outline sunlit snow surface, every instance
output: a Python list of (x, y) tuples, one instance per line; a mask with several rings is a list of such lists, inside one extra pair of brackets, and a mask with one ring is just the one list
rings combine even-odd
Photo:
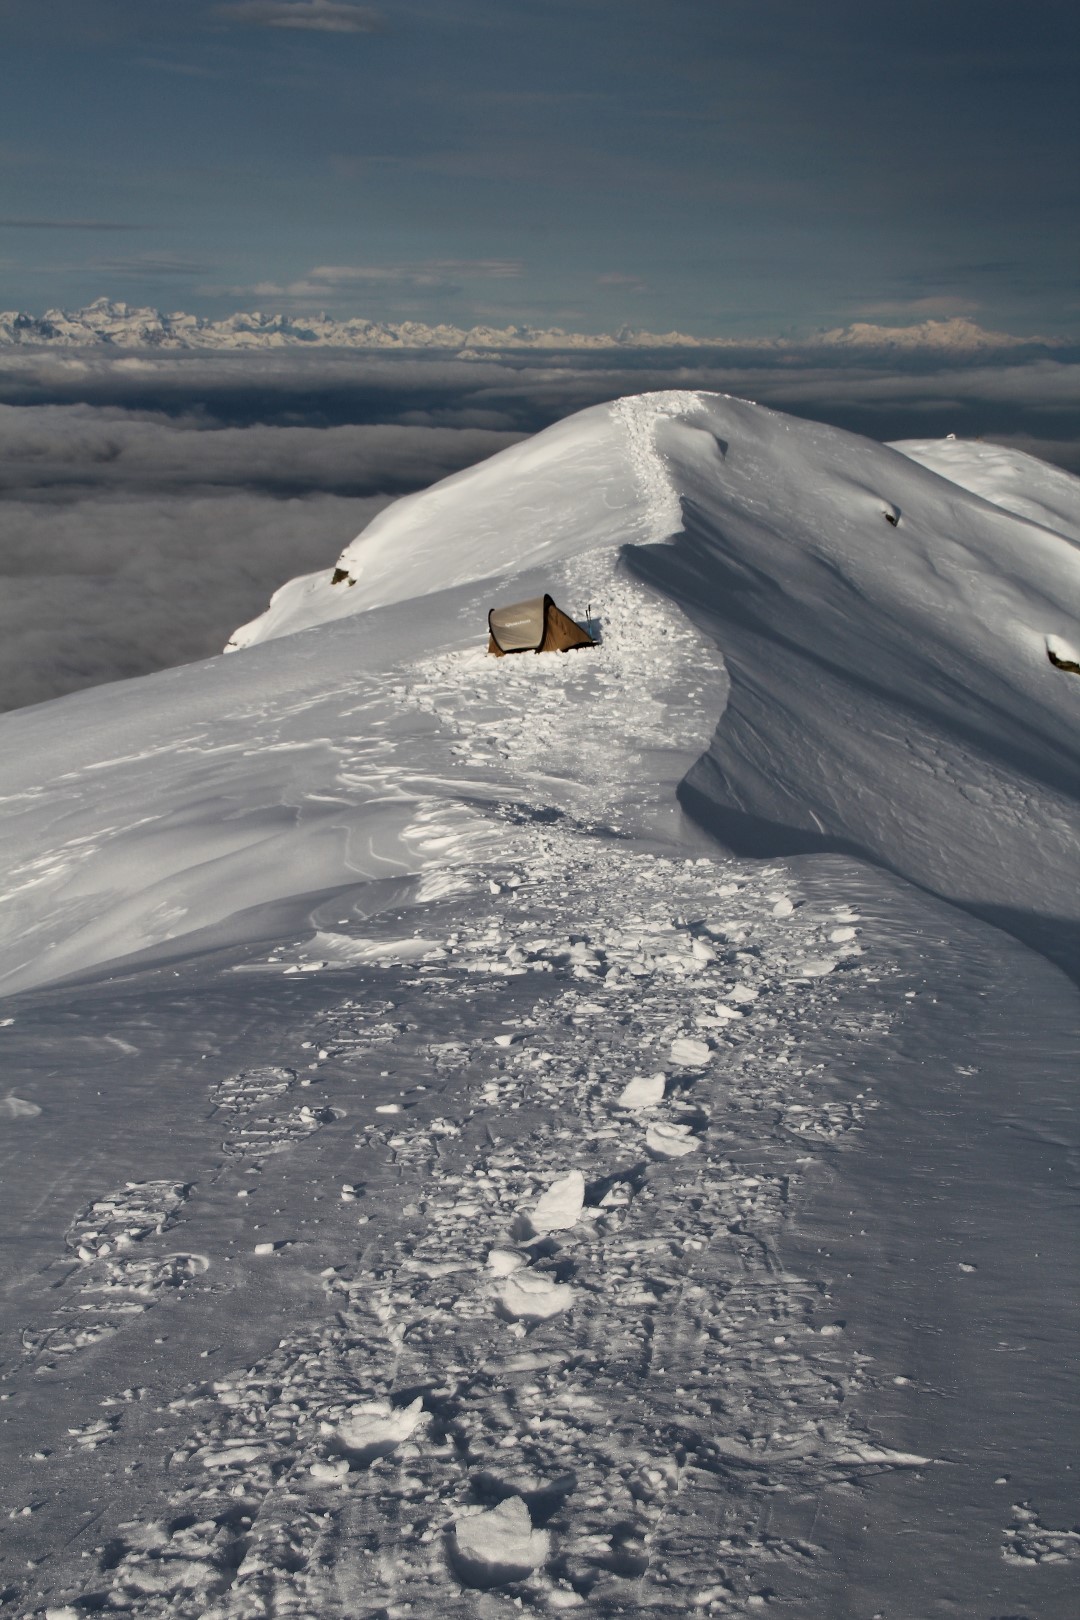
[[(596, 1613), (1072, 1617), (1079, 1566), (1072, 1359), (1077, 1335), (1075, 991), (1045, 954), (1075, 970), (1079, 679), (1046, 656), (1080, 643), (1079, 485), (1062, 473), (987, 445), (882, 446), (720, 397), (669, 393), (593, 410), (383, 513), (341, 559), (352, 585), (321, 576), (285, 587), (239, 654), (3, 717), (0, 1143), (4, 1296), (0, 1422), (5, 1448), (0, 1613), (198, 1617)], [(546, 659), (484, 657), (485, 608), (544, 591), (601, 630), (600, 648)]]

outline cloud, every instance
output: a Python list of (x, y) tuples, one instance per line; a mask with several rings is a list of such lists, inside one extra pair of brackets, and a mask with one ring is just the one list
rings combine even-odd
[[(955, 404), (966, 413), (956, 432), (1019, 432), (1033, 429), (1071, 441), (1080, 412), (1080, 349), (1055, 351), (1053, 359), (1022, 349), (1001, 352), (885, 351), (778, 342), (723, 348), (492, 351), (473, 358), (300, 346), (251, 352), (215, 353), (14, 347), (0, 350), (0, 402), (25, 405), (77, 403), (200, 421), (204, 426), (373, 427), (404, 423), (460, 424), (532, 432), (577, 408), (627, 393), (669, 387), (728, 391), (882, 437), (916, 436), (936, 431), (927, 413)], [(210, 452), (211, 435), (187, 435), (195, 465)], [(361, 440), (343, 446), (346, 457), (361, 456)], [(298, 455), (300, 438), (273, 443)], [(1061, 427), (1047, 428), (1050, 413), (1062, 417)]]
[(279, 29), (297, 29), (340, 34), (372, 33), (378, 31), (382, 24), (381, 14), (373, 8), (347, 0), (232, 0), (216, 7), (216, 15), (229, 21)]
[(840, 352), (810, 345), (744, 349), (494, 353), (475, 360), (325, 349), (227, 353), (11, 349), (0, 353), (0, 430), (0, 708), (37, 701), (71, 690), (214, 653), (234, 628), (262, 610), (274, 589), (292, 575), (332, 566), (344, 545), (390, 497), (426, 485), (578, 409), (623, 394), (670, 387), (727, 392), (883, 439), (978, 435), (1014, 444), (1073, 470), (1080, 470), (1080, 350), (1049, 358), (1024, 352), (974, 356)]
[(116, 257), (95, 262), (92, 268), (101, 274), (119, 278), (168, 277), (199, 275), (207, 275), (210, 266), (175, 255), (164, 253), (148, 253), (125, 257)]
[(516, 441), (517, 435), (478, 421), (355, 424), (322, 428), (266, 425), (221, 427), (191, 414), (180, 418), (79, 404), (0, 409), (0, 709), (38, 702), (99, 682), (136, 675), (219, 652), (231, 631), (263, 610), (274, 588), (291, 576), (332, 566), (344, 546), (393, 496), (419, 488)]
[(352, 496), (406, 493), (508, 446), (518, 436), (510, 431), (476, 426), (380, 423), (317, 427), (272, 425), (220, 426), (193, 415), (179, 419), (78, 405), (23, 408), (0, 405), (0, 488), (9, 499), (47, 490), (53, 498), (80, 493), (244, 488), (266, 494), (333, 493)]
[(262, 282), (246, 287), (231, 287), (225, 290), (231, 295), (295, 299), (325, 299), (343, 290), (366, 285), (392, 285), (416, 288), (447, 290), (462, 281), (475, 278), (502, 280), (513, 279), (523, 274), (524, 264), (516, 259), (456, 259), (447, 258), (378, 265), (319, 265), (289, 283)]
[(597, 275), (595, 279), (598, 286), (621, 288), (628, 292), (643, 293), (651, 290), (641, 278), (633, 274), (617, 271), (613, 271)]
[(916, 321), (932, 318), (973, 318), (980, 304), (973, 298), (944, 293), (926, 295), (913, 298), (898, 298), (882, 300), (859, 305), (854, 312), (858, 317), (888, 315), (900, 315)]
[(353, 500), (321, 494), (286, 500), (243, 491), (215, 494), (138, 496), (97, 495), (70, 503), (13, 501), (4, 505), (0, 565), (0, 709), (35, 703), (102, 682), (134, 676), (218, 653), (231, 630), (263, 609), (275, 585), (291, 575), (331, 566), (346, 541), (386, 504), (385, 496)]
[(0, 217), (0, 228), (24, 230), (124, 232), (142, 230), (143, 226), (123, 222), (89, 219), (42, 219), (7, 217)]

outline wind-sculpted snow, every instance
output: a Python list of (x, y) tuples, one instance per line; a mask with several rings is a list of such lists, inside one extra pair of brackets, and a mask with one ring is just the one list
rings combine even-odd
[[(842, 862), (806, 884), (789, 864), (671, 858), (567, 821), (511, 826), (485, 882), (443, 913), (442, 947), (425, 960), (327, 984), (277, 1040), (293, 1065), (183, 1074), (178, 1091), (197, 1121), (157, 1157), (200, 1166), (198, 1182), (131, 1181), (80, 1208), (65, 1240), (79, 1265), (55, 1288), (59, 1254), (36, 1290), (21, 1280), (22, 1358), (2, 1367), (21, 1404), (49, 1401), (3, 1489), (13, 1542), (29, 1559), (5, 1590), (14, 1614), (136, 1613), (148, 1620), (241, 1620), (260, 1615), (377, 1616), (426, 1612), (469, 1619), (586, 1607), (593, 1614), (734, 1615), (771, 1607), (819, 1620), (845, 1613), (847, 1584), (917, 1614), (1038, 1594), (1047, 1620), (1067, 1620), (1078, 1540), (1062, 1522), (1057, 1480), (1037, 1475), (1036, 1501), (1002, 1489), (1030, 1460), (1014, 1451), (1038, 1370), (1004, 1355), (1027, 1316), (1004, 1301), (976, 1345), (1008, 1379), (974, 1386), (981, 1437), (970, 1456), (956, 1452), (964, 1393), (937, 1387), (921, 1343), (906, 1343), (885, 1312), (866, 1322), (859, 1292), (878, 1271), (908, 1321), (992, 1262), (1014, 1276), (998, 1227), (946, 1237), (952, 1283), (895, 1233), (874, 1224), (896, 1190), (878, 1180), (877, 1204), (791, 1255), (823, 1186), (847, 1208), (846, 1168), (881, 1116), (896, 1154), (927, 1049), (917, 1027), (945, 982), (914, 944), (931, 918)], [(936, 1064), (951, 1094), (985, 1057), (954, 985)], [(975, 985), (1006, 960), (972, 937)], [(290, 964), (274, 951), (244, 964), (284, 980)], [(1056, 1354), (1065, 1295), (1038, 1324)], [(1024, 988), (1055, 1013), (1037, 974)], [(1057, 1363), (1040, 1394), (1059, 1401)], [(115, 1499), (97, 1500), (102, 1476), (115, 1480)]]
[[(640, 575), (671, 594), (719, 644), (731, 678), (731, 694), (707, 758), (689, 775), (683, 800), (725, 843), (759, 854), (830, 848), (860, 852), (1012, 928), (1075, 972), (1080, 968), (1080, 904), (1062, 888), (1061, 875), (1075, 866), (1080, 795), (1080, 685), (1052, 663), (1047, 651), (1080, 646), (1080, 547), (1074, 538), (971, 495), (885, 448), (732, 401), (712, 409), (707, 423), (665, 425), (658, 436), (682, 490), (686, 527), (673, 548), (636, 554)], [(1053, 468), (1046, 479), (1048, 507), (1074, 482)], [(1033, 503), (1040, 501), (1040, 481), (1029, 474)]]
[[(637, 577), (676, 601), (712, 640), (730, 675), (697, 714), (704, 754), (681, 789), (684, 806), (725, 843), (754, 855), (826, 848), (859, 852), (1013, 929), (1075, 971), (1080, 904), (1061, 876), (1076, 865), (1080, 683), (1068, 667), (1080, 659), (1080, 567), (1077, 480), (993, 447), (913, 447), (972, 486), (950, 481), (892, 449), (721, 396), (663, 393), (594, 408), (384, 511), (343, 553), (337, 571), (284, 585), (268, 613), (235, 636), (245, 654), (7, 718), (3, 813), (10, 866), (1, 908), (0, 987), (17, 990), (132, 955), (284, 934), (345, 883), (409, 882), (448, 858), (477, 859), (499, 836), (484, 808), (510, 792), (500, 753), (436, 745), (408, 697), (412, 664), (430, 650), (482, 646), (487, 605), (549, 587), (580, 618), (591, 601), (604, 623), (604, 643), (585, 663), (610, 695), (591, 744), (595, 775), (622, 780), (616, 736), (634, 737), (665, 682), (692, 682), (701, 652), (672, 660), (671, 626), (640, 588), (612, 583), (620, 547)], [(557, 774), (561, 727), (577, 728), (578, 664), (556, 660), (538, 682), (527, 734), (550, 737)], [(519, 663), (495, 673), (484, 661), (451, 666), (449, 683), (514, 684)]]
[[(309, 1031), (311, 1112), (329, 1110), (323, 1072), (334, 1071), (354, 1138), (344, 1215), (360, 1247), (321, 1271), (330, 1312), (293, 1330), (254, 1365), (227, 1366), (170, 1402), (167, 1473), (66, 1597), (171, 1620), (277, 1614), (479, 1613), (474, 1594), (495, 1589), (531, 1612), (590, 1604), (594, 1613), (720, 1611), (808, 1577), (818, 1552), (795, 1528), (745, 1527), (737, 1476), (748, 1471), (764, 1490), (807, 1498), (824, 1485), (860, 1491), (881, 1474), (930, 1467), (933, 1459), (885, 1445), (861, 1430), (850, 1403), (865, 1380), (824, 1287), (785, 1268), (776, 1250), (804, 1169), (880, 1107), (872, 1084), (839, 1080), (819, 1059), (882, 1041), (892, 1018), (866, 1010), (865, 988), (896, 968), (861, 946), (858, 910), (809, 904), (782, 867), (729, 868), (719, 889), (711, 860), (681, 861), (588, 843), (555, 825), (511, 835), (488, 894), (437, 960), (413, 969), (404, 983), (465, 1038), (431, 1046), (412, 1018), (385, 1023), (382, 1002), (361, 992), (330, 1008)], [(224, 1136), (217, 1168), (259, 1214), (252, 1264), (276, 1265), (299, 1236), (252, 1181), (249, 1120), (287, 1107), (297, 1074), (281, 1068), (229, 1076), (211, 1090), (210, 1132)], [(101, 1201), (75, 1223), (82, 1248), (124, 1227), (133, 1243), (176, 1222), (186, 1189), (151, 1183)], [(367, 1071), (370, 1052), (427, 1076), (397, 1103), (357, 1108), (347, 1088)], [(124, 1406), (112, 1401), (97, 1426), (73, 1434), (68, 1448), (117, 1447)], [(643, 1109), (625, 1107), (620, 1091), (637, 1066), (660, 1063), (660, 1093)], [(51, 1335), (27, 1343), (44, 1371), (93, 1345)], [(501, 979), (518, 1011), (498, 1023), (474, 1011)], [(692, 1156), (653, 1150), (664, 1136), (692, 1144)], [(584, 927), (576, 892), (586, 879), (592, 904)], [(303, 1137), (283, 1133), (277, 1151), (302, 1152)], [(826, 958), (832, 977), (806, 968)]]

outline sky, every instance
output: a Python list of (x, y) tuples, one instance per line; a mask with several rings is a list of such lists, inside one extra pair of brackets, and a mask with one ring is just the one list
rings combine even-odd
[[(0, 143), (0, 309), (76, 309), (99, 297), (219, 318), (241, 309), (388, 320), (670, 332), (748, 342), (746, 348), (497, 353), (476, 360), (297, 348), (278, 354), (122, 354), (9, 347), (0, 352), (0, 710), (211, 654), (291, 576), (330, 566), (382, 506), (596, 401), (665, 386), (725, 391), (881, 439), (987, 435), (1080, 472), (1080, 9), (1058, 0), (1011, 8), (976, 0), (509, 0), (0, 0), (0, 57), (6, 68)], [(858, 321), (898, 327), (965, 315), (990, 331), (1064, 340), (1056, 345), (887, 354), (802, 341)]]
[(0, 152), (0, 308), (75, 308), (100, 296), (211, 315), (247, 308), (473, 324), (519, 322), (588, 332), (634, 327), (707, 336), (799, 335), (860, 320), (899, 324), (960, 314), (1020, 335), (1080, 336), (1080, 13), (1070, 0), (1033, 0), (1023, 8), (960, 0), (576, 0), (226, 0), (7, 0), (0, 12), (0, 49), (7, 68)]

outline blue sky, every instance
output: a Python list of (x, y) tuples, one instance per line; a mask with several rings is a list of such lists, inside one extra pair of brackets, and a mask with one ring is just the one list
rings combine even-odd
[(1060, 0), (1009, 7), (979, 0), (572, 0), (375, 0), (7, 0), (0, 14), (6, 86), (0, 148), (0, 308), (73, 307), (100, 296), (212, 314), (253, 307), (399, 320), (555, 324), (586, 332), (632, 326), (719, 336), (799, 334), (860, 319), (895, 325), (960, 313), (1013, 332), (1080, 335), (1080, 8)]

